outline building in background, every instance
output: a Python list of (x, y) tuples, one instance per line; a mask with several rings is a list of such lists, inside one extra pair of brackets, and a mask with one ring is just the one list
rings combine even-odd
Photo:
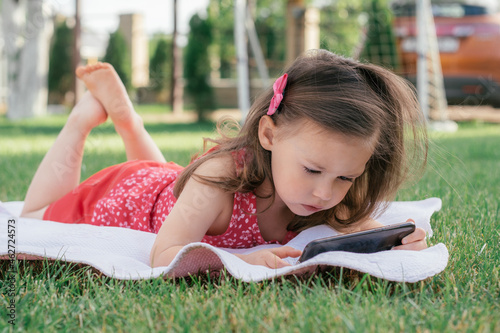
[(131, 83), (134, 88), (147, 86), (149, 83), (149, 56), (148, 37), (144, 28), (144, 19), (142, 14), (124, 14), (120, 15), (119, 28), (128, 45), (131, 57)]

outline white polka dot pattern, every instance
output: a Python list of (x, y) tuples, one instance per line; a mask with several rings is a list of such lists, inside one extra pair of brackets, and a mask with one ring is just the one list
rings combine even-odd
[[(162, 224), (176, 203), (176, 199), (173, 194), (175, 182), (180, 172), (158, 167), (149, 167), (140, 170), (117, 183), (109, 193), (98, 201), (95, 207), (91, 221), (92, 225), (124, 227), (137, 230), (158, 233)], [(228, 228), (223, 234), (213, 236), (205, 235), (201, 241), (217, 247), (234, 248), (248, 248), (263, 244), (271, 244), (280, 243), (276, 241), (265, 241), (259, 230), (256, 214), (256, 196), (252, 193), (241, 193), (237, 192), (234, 196), (234, 203), (232, 216)], [(289, 231), (283, 243), (287, 242), (297, 235)]]

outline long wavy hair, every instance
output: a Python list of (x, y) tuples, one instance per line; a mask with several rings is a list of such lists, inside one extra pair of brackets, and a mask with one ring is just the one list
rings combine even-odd
[[(314, 50), (306, 53), (295, 61), (286, 71), (288, 79), (283, 98), (278, 111), (271, 117), (278, 128), (307, 118), (327, 130), (357, 138), (376, 139), (375, 151), (367, 163), (364, 173), (356, 179), (342, 201), (333, 208), (307, 216), (297, 216), (288, 224), (288, 230), (300, 231), (313, 226), (326, 223), (337, 229), (352, 225), (384, 209), (400, 187), (409, 176), (418, 175), (425, 167), (428, 147), (425, 123), (413, 87), (403, 79), (383, 68), (345, 58), (324, 50)], [(271, 86), (254, 102), (242, 127), (236, 135), (222, 135), (218, 140), (212, 140), (218, 147), (194, 161), (183, 171), (174, 188), (174, 195), (179, 195), (190, 177), (230, 192), (252, 192), (268, 178), (273, 185), (273, 176), (271, 170), (271, 153), (261, 147), (258, 136), (259, 119), (267, 113), (273, 91)], [(241, 171), (236, 175), (219, 178), (203, 177), (193, 173), (206, 160), (225, 154), (243, 151), (248, 153)], [(274, 186), (270, 197), (274, 199)]]

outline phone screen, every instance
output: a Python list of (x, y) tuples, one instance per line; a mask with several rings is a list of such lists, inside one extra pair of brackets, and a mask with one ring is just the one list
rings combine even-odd
[(323, 252), (338, 251), (342, 251), (360, 253), (370, 253), (388, 250), (395, 246), (400, 245), (403, 238), (415, 230), (415, 225), (412, 221), (400, 224), (391, 225), (354, 233), (346, 234), (315, 240), (307, 244), (301, 256), (298, 261), (299, 263), (309, 259)]

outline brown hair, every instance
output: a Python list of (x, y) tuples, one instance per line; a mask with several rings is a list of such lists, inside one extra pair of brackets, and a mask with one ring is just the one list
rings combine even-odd
[[(296, 216), (288, 226), (289, 230), (300, 231), (309, 227), (326, 223), (339, 229), (368, 217), (394, 197), (398, 189), (407, 178), (425, 166), (427, 155), (427, 139), (424, 119), (420, 110), (414, 91), (407, 82), (389, 71), (380, 67), (347, 59), (324, 50), (314, 50), (302, 55), (287, 69), (288, 79), (280, 106), (272, 118), (278, 128), (305, 119), (311, 120), (325, 129), (357, 138), (376, 139), (375, 151), (367, 163), (364, 174), (357, 178), (344, 198), (338, 205), (329, 210), (319, 212), (306, 217)], [(274, 91), (270, 87), (253, 104), (242, 128), (235, 137), (223, 136), (217, 140), (210, 140), (219, 145), (217, 149), (203, 156), (188, 166), (180, 177), (173, 192), (176, 196), (180, 194), (187, 180), (194, 175), (198, 180), (232, 192), (247, 192), (255, 190), (267, 177), (273, 185), (271, 169), (271, 153), (260, 146), (258, 135), (259, 121), (267, 112)], [(204, 161), (229, 152), (237, 152), (243, 149), (250, 151), (250, 157), (239, 174), (221, 179), (196, 176), (194, 172)], [(271, 195), (274, 199), (274, 187)]]

